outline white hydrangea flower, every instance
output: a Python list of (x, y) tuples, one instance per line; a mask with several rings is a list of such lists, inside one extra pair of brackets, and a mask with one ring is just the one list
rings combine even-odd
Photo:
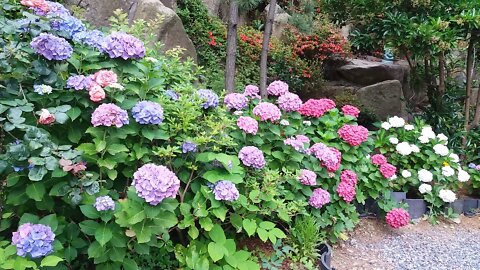
[(399, 143), (396, 147), (396, 151), (400, 154), (404, 156), (410, 155), (412, 152), (411, 146), (410, 144), (406, 142), (401, 142), (403, 143)]
[(428, 184), (421, 184), (419, 187), (419, 191), (421, 194), (430, 193), (432, 190), (432, 186)]
[(403, 170), (401, 173), (401, 174), (404, 178), (408, 178), (412, 176), (411, 172), (407, 170)]
[(421, 143), (424, 144), (425, 144), (429, 142), (429, 138), (425, 136), (421, 136), (418, 138)]
[(122, 84), (117, 83), (113, 83), (107, 86), (110, 88), (112, 88), (120, 90), (124, 90), (124, 86), (120, 85)]
[(421, 182), (425, 182), (427, 183), (432, 181), (433, 179), (433, 174), (429, 171), (425, 169), (421, 169), (418, 173), (418, 177)]
[(421, 135), (427, 137), (429, 139), (435, 139), (436, 135), (432, 129), (431, 127), (427, 126), (428, 127), (423, 127), (421, 133)]
[(405, 120), (403, 118), (396, 116), (389, 118), (388, 121), (392, 128), (393, 127), (403, 127), (405, 124)]
[(448, 142), (448, 137), (442, 133), (441, 133), (436, 136), (438, 140)]
[(244, 111), (238, 110), (233, 113), (233, 114), (237, 116), (239, 116), (243, 114), (243, 112)]
[(386, 129), (384, 130), (388, 130), (392, 127), (390, 123), (386, 122), (384, 122), (381, 124), (381, 128)]
[(452, 160), (454, 163), (459, 163), (460, 159), (458, 155), (454, 153), (451, 153), (449, 156)]
[(408, 131), (414, 130), (414, 126), (410, 124), (408, 124), (404, 126), (404, 129)]
[(456, 199), (456, 195), (453, 191), (446, 189), (441, 189), (439, 193), (439, 197), (445, 202), (450, 203), (454, 202)]
[(411, 144), (410, 147), (413, 153), (419, 153), (420, 151), (420, 149), (417, 145)]
[(442, 156), (447, 156), (449, 153), (449, 148), (444, 145), (440, 144), (436, 144), (433, 148), (434, 152), (439, 155)]
[(303, 124), (307, 126), (311, 126), (311, 121), (303, 121)]
[(366, 160), (367, 158), (369, 160), (371, 157), (368, 153), (366, 156)]
[(458, 176), (458, 180), (461, 182), (467, 182), (470, 178), (470, 177), (469, 173), (461, 169), (459, 169)]
[(281, 125), (288, 126), (289, 125), (289, 121), (284, 119), (283, 118), (280, 122)]
[(391, 181), (392, 181), (396, 179), (397, 179), (397, 175), (395, 173), (393, 176), (388, 179)]
[(455, 173), (454, 169), (452, 167), (448, 166), (444, 166), (443, 168), (442, 166), (442, 175), (446, 176), (444, 177), (449, 177), (454, 175)]
[(392, 138), (389, 138), (389, 142), (393, 144), (398, 144), (399, 142), (398, 138), (394, 137), (390, 137)]

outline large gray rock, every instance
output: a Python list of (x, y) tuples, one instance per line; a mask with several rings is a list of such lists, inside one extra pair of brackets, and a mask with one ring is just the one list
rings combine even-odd
[(389, 80), (361, 88), (357, 92), (357, 97), (360, 103), (367, 109), (375, 114), (379, 119), (384, 120), (390, 116), (398, 116), (407, 117), (406, 106), (400, 81), (396, 80)]
[[(272, 32), (272, 36), (277, 38), (281, 38), (284, 30), (287, 26), (289, 20), (291, 16), (277, 4), (276, 6), (274, 20)], [(268, 13), (269, 7), (270, 9), (270, 4), (268, 4), (265, 8), (265, 13)]]
[(403, 65), (396, 63), (387, 63), (379, 62), (357, 59), (351, 59), (349, 63), (339, 68), (338, 71), (344, 79), (350, 82), (362, 85), (370, 85), (381, 82), (389, 80), (397, 80), (403, 82), (405, 74), (405, 70)]
[(177, 6), (177, 0), (160, 0), (165, 6), (173, 10), (176, 10)]
[(210, 15), (218, 17), (220, 13), (222, 6), (222, 2), (225, 2), (221, 0), (202, 0)]
[(65, 0), (65, 5), (70, 9), (75, 6), (79, 6), (87, 11), (84, 14), (86, 20), (91, 24), (97, 26), (108, 26), (109, 24), (108, 18), (113, 17), (113, 12), (118, 9), (122, 9), (125, 13), (129, 14), (132, 9), (137, 1), (135, 0), (76, 0)]

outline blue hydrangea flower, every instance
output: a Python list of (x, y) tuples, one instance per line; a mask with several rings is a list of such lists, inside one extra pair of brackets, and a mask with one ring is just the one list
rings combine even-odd
[(30, 45), (35, 52), (43, 56), (49, 60), (65, 60), (69, 58), (73, 52), (73, 48), (65, 39), (49, 34), (45, 33), (41, 33), (40, 35), (36, 37), (31, 41)]
[(101, 44), (103, 40), (104, 36), (104, 35), (101, 31), (97, 30), (92, 30), (94, 31), (87, 31), (79, 32), (73, 35), (73, 41), (77, 43), (83, 44), (97, 49), (101, 49)]
[(178, 93), (174, 91), (169, 89), (164, 92), (165, 96), (169, 97), (170, 98), (175, 101), (177, 101), (179, 99), (179, 95)]
[(205, 109), (218, 107), (219, 101), (218, 95), (211, 90), (205, 89), (199, 89), (201, 90), (197, 90), (197, 94), (202, 101), (204, 101), (205, 102), (200, 105)]
[(194, 143), (190, 141), (187, 141), (182, 144), (182, 152), (185, 153), (192, 152), (196, 152), (197, 150), (197, 145)]
[(97, 211), (101, 211), (114, 210), (115, 208), (115, 203), (111, 197), (109, 196), (102, 196), (97, 198), (96, 197), (96, 201), (94, 205)]
[(163, 119), (163, 109), (160, 104), (154, 102), (148, 101), (141, 101), (135, 105), (132, 109), (132, 114), (137, 123), (142, 124), (153, 124), (157, 125), (162, 123)]
[(239, 192), (235, 185), (232, 182), (228, 181), (218, 181), (212, 191), (215, 196), (215, 200), (233, 201), (237, 200), (239, 197)]
[(51, 86), (42, 84), (43, 85), (34, 85), (34, 92), (38, 93), (39, 95), (50, 94), (52, 93), (52, 88)]
[(44, 12), (43, 10), (38, 8), (34, 8), (35, 14), (41, 16), (46, 16), (50, 18), (54, 17), (58, 17), (62, 16), (71, 15), (69, 10), (65, 8), (62, 4), (56, 2), (48, 1), (44, 1), (47, 3), (48, 7), (48, 11)]
[(76, 90), (83, 90), (88, 89), (92, 82), (92, 76), (76, 75), (72, 75), (74, 76), (70, 76), (67, 80), (67, 86), (68, 88), (72, 88)]
[(86, 28), (82, 21), (70, 15), (63, 15), (56, 19), (55, 19), (51, 21), (51, 25), (52, 29), (58, 31), (62, 34), (66, 34), (66, 38), (71, 38), (76, 34), (81, 32), (86, 31)]
[(33, 258), (38, 258), (46, 256), (53, 252), (53, 243), (55, 235), (50, 227), (42, 224), (36, 224), (26, 223), (19, 226), (17, 231), (12, 233), (12, 244), (16, 246), (17, 250), (17, 255), (20, 256), (25, 257), (29, 255)]

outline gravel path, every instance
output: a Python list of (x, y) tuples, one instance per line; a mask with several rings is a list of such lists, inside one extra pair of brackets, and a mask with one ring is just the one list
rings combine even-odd
[(438, 225), (432, 225), (425, 221), (410, 225), (403, 229), (397, 230), (390, 229), (381, 222), (374, 220), (364, 220), (347, 241), (335, 247), (332, 266), (339, 270), (381, 269), (388, 270), (480, 270), (480, 220), (478, 217), (473, 219), (463, 218), (460, 224), (445, 223)]

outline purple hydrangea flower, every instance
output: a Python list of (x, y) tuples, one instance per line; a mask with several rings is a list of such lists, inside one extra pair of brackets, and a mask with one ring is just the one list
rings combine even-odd
[(260, 92), (259, 88), (257, 86), (253, 85), (247, 85), (244, 90), (244, 94), (246, 97), (250, 97), (252, 99), (260, 98), (259, 92)]
[(201, 89), (197, 91), (197, 94), (202, 101), (204, 101), (205, 102), (200, 105), (205, 109), (218, 107), (219, 101), (218, 95), (211, 90), (205, 89)]
[(163, 119), (163, 109), (160, 104), (154, 102), (148, 101), (141, 101), (135, 105), (132, 109), (132, 115), (138, 124), (151, 124), (158, 125), (162, 123)]
[(39, 95), (50, 94), (52, 93), (52, 88), (51, 86), (42, 84), (43, 85), (34, 85), (34, 92), (38, 93)]
[(36, 53), (40, 54), (49, 60), (64, 60), (68, 59), (71, 55), (73, 51), (72, 46), (63, 38), (58, 37), (51, 34), (43, 33), (33, 39), (30, 44), (32, 48)]
[(215, 200), (233, 201), (237, 200), (239, 197), (239, 192), (235, 185), (232, 182), (228, 181), (220, 181), (215, 184), (215, 185), (213, 189), (213, 193), (215, 196)]
[(130, 59), (139, 59), (144, 57), (145, 53), (145, 47), (143, 42), (131, 35), (121, 32), (114, 32), (104, 38), (101, 44), (101, 51), (108, 54), (110, 58), (121, 58), (125, 60)]
[(112, 126), (121, 127), (125, 124), (129, 124), (129, 120), (127, 111), (122, 109), (116, 105), (111, 103), (102, 104), (94, 111), (92, 115), (91, 122), (94, 127), (101, 126)]
[[(82, 21), (74, 17), (74, 16), (62, 14), (58, 18), (51, 21), (51, 25), (52, 29), (53, 29), (60, 32), (59, 34), (68, 38), (72, 38), (75, 34), (85, 31), (86, 31), (86, 28)], [(64, 35), (62, 34), (66, 34), (66, 36)]]
[(476, 168), (476, 164), (472, 163), (469, 163), (468, 166), (469, 168), (474, 169)]
[(239, 158), (245, 166), (251, 167), (256, 169), (260, 169), (264, 167), (266, 163), (262, 151), (256, 147), (252, 146), (244, 146), (240, 151), (238, 156)]
[(89, 88), (92, 83), (92, 76), (76, 75), (72, 75), (74, 76), (70, 76), (67, 80), (67, 86), (68, 88), (72, 88), (76, 90), (84, 90)]
[(267, 93), (270, 95), (276, 96), (280, 96), (285, 94), (289, 91), (289, 87), (288, 84), (282, 81), (281, 81), (278, 80), (271, 83), (270, 84), (267, 88)]
[(85, 31), (79, 32), (73, 35), (73, 41), (77, 43), (83, 44), (89, 46), (93, 48), (99, 49), (101, 48), (101, 44), (103, 40), (104, 36), (103, 32), (102, 32), (98, 30), (94, 30), (92, 31)]
[(179, 99), (179, 95), (178, 93), (174, 91), (169, 89), (164, 92), (164, 95), (175, 101), (177, 101)]
[(237, 110), (241, 110), (248, 106), (248, 99), (245, 95), (237, 93), (229, 93), (231, 94), (227, 94), (224, 99), (224, 103), (229, 110), (233, 109)]
[(293, 93), (287, 92), (279, 97), (277, 102), (278, 102), (280, 109), (281, 109), (287, 112), (296, 111), (300, 108), (302, 104), (302, 100), (299, 97), (299, 96)]
[(114, 210), (115, 208), (115, 203), (111, 197), (109, 196), (102, 196), (97, 198), (96, 197), (96, 201), (94, 205), (97, 211), (101, 211)]
[(190, 141), (187, 141), (182, 144), (182, 152), (185, 153), (192, 152), (196, 152), (197, 150), (197, 145), (194, 143)]
[(50, 227), (42, 224), (36, 224), (26, 223), (19, 226), (17, 231), (13, 232), (12, 239), (12, 244), (17, 247), (17, 255), (20, 256), (25, 257), (29, 255), (33, 258), (39, 258), (47, 255), (53, 252), (53, 243), (55, 235)]
[(134, 174), (134, 179), (132, 183), (136, 190), (136, 193), (147, 202), (152, 205), (157, 205), (166, 198), (175, 198), (180, 186), (180, 181), (174, 173), (164, 166), (158, 166), (154, 164), (146, 164), (139, 168)]
[(314, 190), (309, 200), (309, 204), (313, 207), (318, 209), (322, 207), (324, 205), (330, 202), (330, 194), (325, 190), (321, 188), (318, 188)]
[(316, 185), (316, 181), (317, 177), (316, 173), (310, 170), (303, 169), (300, 171), (299, 180), (302, 184), (307, 185), (313, 186)]

